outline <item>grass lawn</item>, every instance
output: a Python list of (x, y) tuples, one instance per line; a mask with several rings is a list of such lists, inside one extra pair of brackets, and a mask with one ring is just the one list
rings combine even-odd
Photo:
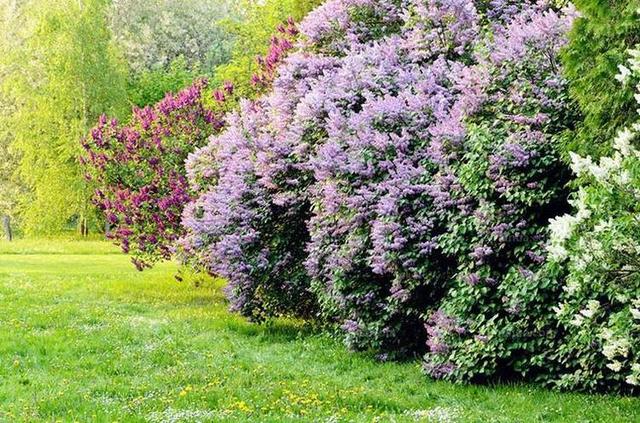
[(339, 343), (296, 322), (280, 321), (263, 326), (252, 325), (227, 311), (218, 280), (196, 288), (192, 283), (177, 283), (173, 277), (176, 267), (168, 263), (142, 273), (135, 272), (127, 258), (102, 242), (21, 242), (0, 244), (0, 421), (101, 421), (108, 422), (247, 421), (266, 422), (307, 421), (330, 422), (455, 421), (466, 422), (640, 422), (640, 399), (556, 393), (526, 386), (462, 386), (430, 381), (421, 374), (419, 363), (377, 363), (361, 355), (350, 353)]

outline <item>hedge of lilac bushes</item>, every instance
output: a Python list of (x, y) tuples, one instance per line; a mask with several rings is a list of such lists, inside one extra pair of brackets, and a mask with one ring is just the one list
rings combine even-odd
[(247, 102), (230, 119), (229, 129), (192, 157), (190, 175), (201, 175), (214, 169), (216, 181), (203, 190), (200, 178), (192, 178), (203, 194), (186, 209), (183, 222), (188, 232), (181, 245), (185, 254), (229, 280), (228, 293), (233, 308), (256, 320), (282, 314), (307, 315), (315, 313), (336, 325), (350, 348), (374, 352), (382, 360), (425, 352), (425, 369), (432, 377), (466, 380), (519, 376), (545, 378), (545, 363), (536, 361), (556, 334), (542, 331), (538, 321), (546, 319), (554, 293), (535, 277), (545, 263), (549, 219), (569, 210), (567, 184), (571, 173), (561, 159), (560, 145), (579, 118), (569, 96), (558, 57), (576, 13), (572, 7), (559, 8), (545, 2), (391, 1), (338, 0), (325, 3), (304, 21), (299, 49), (282, 64), (272, 92), (258, 101)]
[[(124, 123), (102, 116), (96, 126), (82, 142), (85, 154), (80, 158), (86, 169), (86, 178), (95, 184), (94, 203), (103, 213), (110, 230), (108, 234), (125, 252), (131, 254), (133, 263), (140, 270), (152, 266), (156, 261), (170, 259), (175, 251), (175, 243), (184, 233), (180, 222), (184, 206), (196, 196), (188, 181), (185, 161), (193, 151), (206, 145), (209, 137), (217, 133), (225, 126), (224, 113), (236, 103), (233, 81), (228, 81), (219, 87), (209, 87), (207, 80), (202, 79), (176, 94), (169, 93), (157, 104), (143, 108), (134, 108), (129, 122)], [(298, 31), (294, 22), (290, 19), (278, 28), (271, 40), (267, 54), (258, 58), (258, 70), (254, 78), (254, 95), (259, 95), (269, 87), (275, 77), (275, 68), (291, 48)]]
[[(272, 87), (259, 98), (241, 101), (238, 109), (224, 117), (224, 130), (194, 144), (178, 177), (167, 176), (167, 184), (179, 180), (188, 203), (182, 201), (182, 225), (167, 243), (185, 263), (226, 279), (230, 308), (257, 322), (277, 316), (311, 317), (329, 324), (351, 349), (368, 352), (383, 360), (421, 356), (428, 376), (455, 381), (528, 380), (563, 389), (637, 391), (640, 324), (638, 182), (637, 124), (621, 132), (613, 144), (617, 153), (598, 162), (566, 151), (584, 117), (570, 94), (560, 58), (579, 12), (567, 1), (457, 0), (329, 0), (308, 15), (297, 29), (284, 29), (299, 41), (279, 43), (272, 63), (254, 81)], [(634, 51), (630, 63), (620, 68), (621, 90), (632, 90), (640, 78), (639, 53)], [(225, 92), (219, 91), (214, 101), (225, 101)], [(140, 235), (146, 238), (145, 225), (137, 226)]]

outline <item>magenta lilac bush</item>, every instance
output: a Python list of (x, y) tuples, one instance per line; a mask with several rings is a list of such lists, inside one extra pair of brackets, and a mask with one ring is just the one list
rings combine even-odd
[(183, 243), (186, 253), (228, 279), (233, 307), (250, 316), (296, 313), (296, 305), (318, 303), (322, 317), (339, 325), (350, 347), (378, 352), (383, 359), (428, 350), (426, 370), (438, 377), (472, 378), (473, 359), (457, 362), (458, 338), (484, 339), (493, 309), (508, 314), (499, 290), (517, 276), (528, 275), (544, 258), (545, 220), (565, 207), (563, 186), (567, 178), (554, 147), (573, 119), (556, 58), (573, 16), (570, 9), (560, 12), (545, 2), (446, 0), (408, 1), (332, 0), (311, 13), (301, 25), (302, 40), (298, 52), (283, 63), (271, 94), (258, 102), (245, 105), (228, 130), (191, 159), (195, 163), (217, 162), (217, 182), (206, 187), (195, 181), (205, 193), (189, 207), (183, 218), (188, 234)]
[(140, 270), (151, 265), (156, 259), (169, 259), (172, 253), (172, 244), (181, 234), (180, 219), (183, 207), (191, 198), (187, 179), (182, 170), (188, 153), (198, 146), (202, 146), (213, 132), (220, 129), (223, 124), (203, 103), (202, 95), (207, 83), (202, 79), (176, 95), (169, 94), (155, 106), (142, 109), (135, 109), (131, 122), (125, 125), (103, 116), (88, 138), (83, 141), (85, 152), (83, 160), (88, 166), (87, 177), (97, 184), (94, 200), (113, 230), (108, 234), (116, 240), (126, 253), (132, 253), (134, 265)]
[[(185, 162), (191, 153), (200, 147), (215, 148), (215, 144), (207, 146), (207, 139), (225, 126), (224, 113), (234, 107), (237, 101), (233, 83), (229, 81), (214, 89), (209, 88), (206, 80), (198, 80), (190, 87), (174, 95), (170, 93), (158, 104), (141, 109), (134, 109), (131, 121), (123, 124), (103, 116), (87, 138), (82, 143), (85, 153), (81, 160), (86, 165), (87, 177), (97, 185), (93, 201), (102, 212), (111, 230), (108, 235), (120, 245), (125, 253), (130, 253), (134, 264), (141, 270), (162, 259), (169, 259), (175, 251), (175, 241), (184, 234), (181, 217), (185, 205), (194, 198), (200, 186), (215, 182), (217, 165), (209, 155), (202, 154)], [(272, 39), (267, 55), (258, 59), (258, 70), (254, 78), (256, 96), (272, 84), (277, 66), (287, 55), (298, 32), (295, 23), (290, 18)]]

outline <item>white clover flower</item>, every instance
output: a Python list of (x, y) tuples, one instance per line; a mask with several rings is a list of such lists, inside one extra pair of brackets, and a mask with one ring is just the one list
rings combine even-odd
[(611, 363), (607, 364), (607, 367), (614, 371), (614, 372), (618, 372), (620, 371), (622, 367), (622, 363), (621, 363), (618, 361), (614, 361)]

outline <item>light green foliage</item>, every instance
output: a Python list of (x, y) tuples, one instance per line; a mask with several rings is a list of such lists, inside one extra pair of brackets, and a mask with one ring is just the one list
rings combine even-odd
[[(228, 312), (218, 281), (205, 280), (195, 289), (192, 281), (176, 282), (173, 276), (177, 266), (168, 262), (140, 274), (132, 269), (126, 257), (111, 253), (107, 244), (100, 253), (89, 254), (84, 243), (59, 243), (52, 241), (32, 245), (32, 254), (25, 254), (25, 244), (14, 244), (24, 254), (0, 254), (0, 368), (0, 421), (15, 422), (145, 422), (377, 422), (631, 422), (640, 420), (640, 399), (564, 394), (522, 386), (457, 386), (442, 382), (431, 382), (421, 376), (418, 363), (381, 363), (346, 350), (341, 344), (297, 321), (279, 320), (258, 327)], [(10, 253), (12, 247), (0, 242), (0, 251)], [(56, 250), (59, 254), (42, 254)]]
[[(270, 38), (275, 34), (276, 28), (290, 17), (299, 22), (311, 10), (321, 2), (320, 0), (267, 0), (260, 2), (242, 0), (237, 4), (242, 13), (240, 22), (227, 22), (227, 29), (235, 35), (235, 40), (232, 52), (232, 57), (229, 63), (220, 66), (215, 70), (214, 79), (214, 85), (218, 85), (228, 81), (233, 81), (235, 98), (252, 97), (256, 94), (251, 84), (251, 76), (259, 69), (255, 58), (266, 53), (269, 47)], [(225, 107), (228, 111), (237, 104), (230, 101), (225, 103)]]
[(585, 154), (600, 155), (610, 152), (610, 140), (614, 138), (617, 132), (635, 119), (635, 106), (632, 92), (619, 89), (614, 79), (619, 64), (627, 59), (627, 50), (640, 42), (640, 19), (638, 19), (639, 0), (606, 1), (602, 0), (575, 0), (574, 3), (582, 16), (577, 21), (570, 36), (570, 44), (564, 54), (564, 66), (573, 97), (578, 101), (585, 117), (584, 123), (577, 128), (576, 135), (569, 141), (568, 150)]
[(197, 64), (189, 66), (186, 60), (182, 55), (169, 64), (166, 68), (147, 70), (131, 76), (128, 83), (129, 100), (134, 105), (141, 107), (153, 104), (164, 98), (167, 93), (176, 93), (191, 84), (197, 77), (202, 75), (201, 67)]
[[(9, 98), (0, 91), (0, 216), (5, 215), (14, 217), (16, 213), (16, 207), (18, 199), (24, 188), (16, 174), (20, 156), (10, 147), (13, 139), (6, 117), (12, 113), (14, 106)], [(7, 29), (0, 38), (0, 57), (5, 57), (20, 46), (20, 38), (12, 24), (20, 20), (19, 10), (16, 2), (2, 1), (0, 5), (0, 27)], [(0, 60), (0, 81), (4, 80), (11, 72), (12, 64), (7, 61)]]
[(22, 41), (19, 47), (0, 57), (0, 68), (8, 69), (0, 87), (3, 97), (8, 98), (15, 108), (9, 115), (3, 115), (3, 120), (13, 138), (12, 144), (21, 157), (19, 171), (29, 190), (29, 194), (22, 199), (21, 214), (26, 232), (32, 234), (58, 233), (74, 220), (82, 222), (93, 214), (89, 199), (90, 191), (82, 176), (77, 158), (80, 152), (79, 140), (102, 113), (120, 116), (126, 103), (125, 78), (121, 65), (111, 45), (104, 14), (105, 0), (33, 0), (23, 4), (21, 19), (13, 19), (8, 28), (18, 34)]

